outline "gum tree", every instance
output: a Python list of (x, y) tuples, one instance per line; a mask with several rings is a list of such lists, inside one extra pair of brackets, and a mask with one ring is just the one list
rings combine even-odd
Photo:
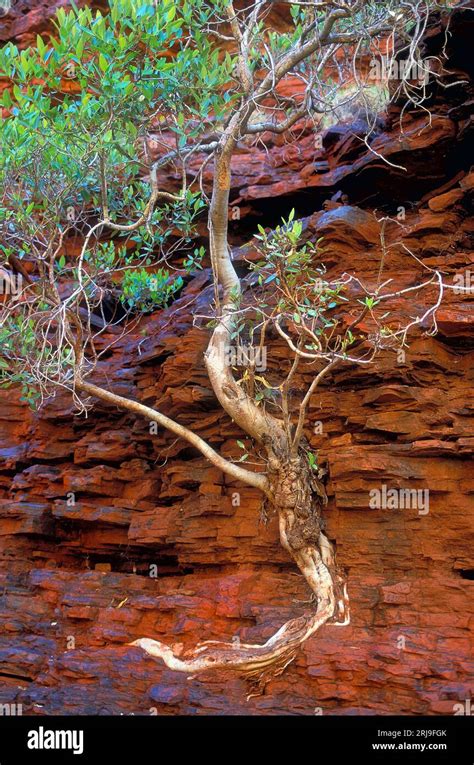
[[(181, 658), (167, 646), (148, 637), (134, 642), (175, 670), (191, 673), (211, 668), (236, 669), (257, 679), (286, 667), (300, 645), (325, 623), (348, 624), (348, 592), (331, 544), (321, 529), (321, 510), (326, 500), (321, 471), (304, 435), (308, 404), (320, 382), (340, 364), (371, 365), (382, 348), (402, 348), (412, 327), (436, 328), (435, 314), (443, 295), (442, 277), (432, 270), (420, 283), (397, 290), (383, 280), (383, 264), (391, 245), (386, 243), (387, 220), (380, 221), (381, 261), (377, 282), (367, 285), (350, 272), (332, 280), (326, 277), (320, 243), (308, 241), (293, 213), (273, 233), (260, 228), (254, 240), (257, 257), (242, 280), (233, 266), (228, 236), (231, 159), (240, 142), (264, 142), (273, 134), (291, 135), (292, 128), (321, 130), (343, 106), (365, 113), (368, 147), (376, 118), (373, 108), (374, 83), (361, 75), (360, 60), (388, 54), (420, 66), (420, 43), (433, 2), (288, 2), (288, 30), (283, 33), (273, 28), (272, 3), (260, 0), (235, 7), (227, 0), (158, 0), (149, 5), (139, 0), (112, 0), (108, 15), (86, 9), (59, 10), (53, 37), (21, 52), (10, 43), (0, 51), (0, 73), (8, 84), (3, 96), (0, 227), (4, 279), (23, 279), (15, 294), (5, 297), (1, 308), (2, 384), (22, 386), (23, 397), (36, 407), (60, 390), (69, 391), (79, 409), (85, 412), (96, 398), (153, 421), (190, 444), (229, 477), (259, 489), (268, 510), (278, 514), (281, 542), (303, 575), (313, 594), (313, 609), (304, 616), (287, 621), (263, 646), (205, 642)], [(185, 273), (201, 266), (202, 257), (209, 258), (214, 284), (209, 344), (204, 359), (212, 389), (225, 412), (246, 435), (258, 468), (244, 465), (248, 451), (237, 462), (224, 458), (198, 435), (156, 409), (120, 395), (97, 381), (97, 369), (112, 325), (127, 333), (143, 313), (168, 304), (179, 290)], [(289, 346), (291, 363), (282, 378), (257, 368), (258, 351), (264, 349), (270, 332)], [(422, 81), (403, 76), (391, 92), (423, 106), (429, 61), (422, 61)], [(427, 294), (424, 306), (407, 326), (397, 316), (399, 301)], [(196, 218), (208, 210), (208, 247), (194, 249)], [(311, 371), (312, 383), (300, 397), (291, 385), (299, 371)], [(180, 176), (176, 188), (162, 188), (163, 171)], [(66, 256), (66, 244), (74, 237), (83, 241), (79, 252)], [(212, 168), (212, 189), (202, 183), (203, 168)], [(120, 322), (106, 308), (113, 299)]]

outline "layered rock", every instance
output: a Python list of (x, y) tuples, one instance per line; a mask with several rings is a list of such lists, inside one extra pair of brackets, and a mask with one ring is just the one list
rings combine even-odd
[[(442, 270), (446, 283), (472, 285), (473, 291), (446, 290), (436, 337), (417, 336), (402, 358), (387, 351), (371, 369), (345, 366), (329, 377), (311, 402), (306, 435), (328, 473), (326, 527), (348, 579), (353, 621), (349, 627), (326, 626), (308, 642), (283, 675), (269, 683), (263, 696), (246, 701), (247, 685), (239, 678), (213, 674), (192, 679), (169, 670), (126, 643), (141, 636), (153, 637), (186, 649), (207, 638), (263, 642), (282, 622), (303, 612), (310, 592), (279, 543), (276, 518), (265, 519), (258, 491), (231, 482), (184, 443), (140, 419), (98, 403), (86, 416), (75, 416), (69, 398), (59, 396), (35, 414), (11, 391), (0, 391), (1, 472), (0, 477), (0, 703), (21, 703), (28, 714), (396, 714), (452, 714), (454, 704), (472, 696), (472, 540), (472, 302), (474, 287), (471, 155), (473, 87), (468, 32), (473, 30), (472, 10), (451, 14), (448, 71), (430, 94), (431, 127), (423, 114), (409, 112), (401, 141), (397, 126), (403, 104), (393, 105), (371, 147), (407, 170), (388, 165), (360, 142), (355, 126), (334, 127), (324, 134), (322, 156), (315, 155), (313, 134), (305, 132), (288, 150), (278, 142), (270, 143), (269, 154), (243, 144), (234, 162), (234, 200), (243, 210), (242, 228), (233, 228), (237, 244), (257, 218), (270, 227), (293, 205), (304, 219), (304, 234), (313, 241), (322, 236), (329, 276), (351, 271), (370, 284), (376, 277), (380, 256), (379, 226), (375, 216), (405, 207), (403, 242), (418, 260), (401, 248), (393, 248), (385, 273), (398, 285), (415, 284), (427, 267)], [(103, 344), (114, 342), (96, 374), (116, 392), (142, 400), (191, 427), (226, 456), (241, 456), (236, 441), (243, 436), (217, 405), (202, 364), (208, 331), (193, 324), (193, 315), (208, 314), (212, 293), (209, 270), (190, 280), (173, 306), (144, 319), (127, 334), (104, 337)], [(385, 487), (429, 492), (429, 506), (403, 509), (372, 509), (370, 494)], [(289, 348), (274, 339), (268, 350), (271, 373), (288, 365)], [(428, 55), (436, 55), (444, 41), (445, 21), (432, 23), (426, 42)], [(252, 242), (235, 248), (234, 259), (243, 273), (255, 254)], [(417, 313), (417, 300), (398, 302), (405, 320)], [(308, 373), (295, 380), (295, 394), (310, 383)], [(390, 241), (401, 237), (395, 226)]]

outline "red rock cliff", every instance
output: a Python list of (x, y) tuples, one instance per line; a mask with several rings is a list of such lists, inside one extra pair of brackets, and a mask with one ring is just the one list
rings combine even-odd
[[(470, 596), (473, 588), (472, 529), (472, 387), (471, 368), (472, 294), (449, 292), (438, 315), (439, 335), (415, 340), (402, 360), (386, 354), (372, 370), (347, 368), (334, 374), (312, 401), (308, 431), (328, 470), (327, 534), (336, 542), (339, 563), (347, 573), (353, 620), (349, 627), (326, 626), (307, 643), (283, 675), (267, 685), (264, 695), (247, 701), (245, 681), (216, 674), (189, 680), (125, 644), (145, 635), (188, 647), (202, 639), (233, 638), (258, 643), (303, 609), (308, 589), (279, 543), (275, 519), (263, 525), (259, 492), (233, 484), (186, 445), (166, 433), (150, 434), (149, 423), (98, 404), (87, 417), (74, 415), (69, 399), (59, 397), (35, 415), (10, 391), (0, 391), (0, 625), (0, 703), (21, 702), (25, 714), (77, 713), (194, 714), (452, 714), (453, 704), (472, 697)], [(473, 70), (471, 53), (474, 13), (461, 9), (451, 14), (447, 72), (430, 94), (431, 127), (422, 113), (406, 114), (402, 140), (396, 126), (403, 104), (394, 105), (371, 147), (407, 171), (386, 165), (359, 140), (356, 125), (336, 127), (325, 134), (321, 156), (314, 156), (314, 139), (308, 132), (290, 146), (272, 143), (267, 154), (244, 146), (235, 159), (234, 196), (245, 217), (233, 233), (240, 244), (258, 221), (270, 226), (294, 206), (312, 240), (324, 235), (325, 261), (331, 273), (351, 269), (369, 281), (378, 267), (379, 241), (374, 214), (406, 207), (405, 243), (425, 266), (441, 268), (450, 282), (459, 273), (474, 285), (472, 202)], [(236, 453), (235, 440), (242, 435), (218, 407), (202, 365), (207, 333), (193, 326), (189, 308), (205, 314), (211, 292), (208, 271), (191, 280), (174, 306), (145, 319), (133, 335), (117, 340), (98, 372), (118, 392), (155, 405), (201, 434), (226, 455)], [(369, 490), (382, 485), (430, 490), (429, 513), (369, 509)], [(6, 34), (24, 41), (47, 23), (48, 3), (32, 6), (18, 2)], [(399, 250), (388, 265), (387, 276), (407, 284), (423, 271)], [(445, 41), (446, 21), (434, 21), (426, 38), (427, 54), (437, 55)], [(269, 353), (274, 365), (284, 364), (288, 350), (274, 340)], [(347, 196), (344, 203), (322, 204), (338, 190)], [(252, 251), (250, 244), (236, 249), (236, 263)], [(231, 502), (234, 491), (240, 492), (240, 506)], [(405, 303), (406, 316), (416, 309)]]

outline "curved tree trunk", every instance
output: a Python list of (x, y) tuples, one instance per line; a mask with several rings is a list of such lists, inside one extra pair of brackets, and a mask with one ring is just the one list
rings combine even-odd
[(313, 609), (303, 616), (289, 620), (263, 645), (206, 641), (182, 656), (176, 655), (170, 647), (153, 639), (141, 638), (131, 643), (155, 657), (162, 659), (169, 668), (191, 674), (212, 669), (231, 670), (244, 674), (260, 689), (269, 677), (279, 673), (292, 661), (299, 646), (328, 621), (341, 619), (345, 625), (349, 619), (347, 592), (342, 577), (337, 571), (332, 546), (321, 530), (320, 511), (325, 495), (310, 468), (304, 450), (296, 451), (289, 442), (290, 424), (281, 422), (257, 405), (235, 381), (230, 363), (230, 350), (233, 330), (241, 296), (241, 285), (233, 265), (228, 246), (228, 214), (230, 179), (230, 162), (240, 124), (231, 121), (215, 161), (214, 182), (209, 217), (210, 253), (215, 282), (215, 295), (218, 324), (212, 335), (205, 357), (209, 378), (217, 399), (230, 417), (249, 435), (267, 450), (267, 482), (264, 492), (270, 505), (278, 515), (281, 544), (292, 557), (312, 591)]
[(337, 570), (332, 545), (321, 530), (320, 523), (321, 498), (314, 498), (314, 483), (303, 455), (284, 463), (273, 456), (269, 459), (274, 471), (270, 473), (271, 493), (271, 505), (278, 514), (281, 544), (291, 555), (312, 591), (314, 608), (305, 615), (289, 620), (270, 638), (262, 645), (213, 641), (204, 642), (182, 656), (176, 655), (170, 647), (161, 642), (146, 638), (142, 638), (132, 642), (154, 657), (161, 658), (170, 669), (192, 674), (212, 669), (232, 670), (244, 675), (252, 682), (258, 693), (269, 678), (280, 673), (293, 659), (299, 646), (330, 620), (345, 624), (349, 623), (349, 614), (347, 593), (343, 578)]
[(228, 246), (228, 222), (229, 196), (231, 176), (230, 163), (235, 141), (231, 134), (225, 142), (222, 150), (216, 157), (213, 190), (209, 214), (210, 255), (216, 290), (216, 305), (218, 324), (211, 337), (205, 357), (208, 375), (215, 394), (223, 408), (240, 427), (257, 441), (261, 442), (265, 437), (274, 439), (283, 436), (282, 424), (260, 408), (256, 404), (235, 381), (230, 364), (229, 350), (231, 343), (231, 337), (241, 296), (241, 284), (233, 265)]

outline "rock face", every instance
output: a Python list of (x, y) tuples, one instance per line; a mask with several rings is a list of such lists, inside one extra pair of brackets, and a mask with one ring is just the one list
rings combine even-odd
[[(0, 42), (12, 41), (23, 48), (36, 43), (36, 35), (51, 32), (53, 19), (58, 9), (62, 7), (66, 9), (70, 3), (66, 0), (4, 0), (0, 9)], [(105, 8), (107, 3), (100, 0), (96, 0), (86, 3), (82, 0), (75, 4), (81, 7), (87, 4), (94, 8)]]
[[(417, 336), (404, 355), (386, 354), (370, 369), (345, 367), (330, 377), (311, 403), (307, 435), (328, 471), (326, 529), (348, 578), (353, 620), (349, 627), (326, 626), (308, 642), (282, 676), (268, 683), (264, 695), (247, 701), (245, 681), (215, 673), (189, 680), (125, 644), (139, 637), (153, 637), (186, 649), (203, 639), (265, 640), (282, 622), (302, 612), (309, 591), (279, 543), (275, 517), (263, 523), (259, 492), (231, 482), (184, 443), (144, 421), (99, 404), (85, 416), (74, 415), (69, 399), (58, 397), (35, 415), (10, 391), (0, 391), (0, 624), (0, 703), (22, 703), (24, 714), (428, 714), (453, 713), (453, 705), (472, 697), (472, 617), (470, 613), (474, 574), (472, 551), (472, 359), (470, 337), (474, 288), (472, 197), (473, 74), (469, 48), (474, 30), (474, 13), (461, 9), (451, 14), (448, 73), (430, 90), (431, 128), (420, 113), (405, 115), (405, 134), (400, 141), (397, 124), (403, 104), (394, 105), (371, 147), (407, 171), (386, 165), (359, 141), (353, 125), (334, 128), (324, 135), (324, 174), (308, 132), (290, 147), (270, 143), (269, 154), (244, 145), (235, 162), (234, 195), (243, 212), (242, 232), (256, 220), (274, 226), (280, 212), (295, 206), (304, 219), (305, 235), (314, 240), (324, 235), (324, 260), (330, 274), (352, 271), (369, 283), (376, 277), (380, 255), (379, 226), (374, 216), (405, 207), (403, 242), (418, 259), (395, 247), (386, 265), (386, 277), (406, 286), (420, 279), (426, 267), (442, 269), (447, 283), (472, 288), (447, 290), (435, 337)], [(208, 270), (191, 280), (172, 307), (145, 319), (129, 335), (105, 338), (114, 341), (96, 379), (109, 380), (114, 391), (155, 406), (198, 432), (226, 456), (240, 454), (235, 440), (243, 436), (219, 408), (202, 365), (208, 332), (193, 326), (191, 311), (205, 315), (212, 294)], [(373, 492), (393, 489), (417, 490), (418, 505), (396, 509), (371, 507)], [(444, 42), (445, 21), (433, 21), (426, 39), (426, 55), (436, 55)], [(283, 367), (288, 361), (288, 349), (274, 340), (269, 349), (270, 367)], [(235, 261), (241, 269), (252, 254), (252, 243), (235, 249)], [(401, 302), (405, 318), (416, 315), (416, 300)], [(294, 383), (301, 390), (311, 379), (306, 374)], [(329, 198), (338, 190), (344, 193), (343, 203)], [(390, 242), (401, 236), (394, 225)]]

